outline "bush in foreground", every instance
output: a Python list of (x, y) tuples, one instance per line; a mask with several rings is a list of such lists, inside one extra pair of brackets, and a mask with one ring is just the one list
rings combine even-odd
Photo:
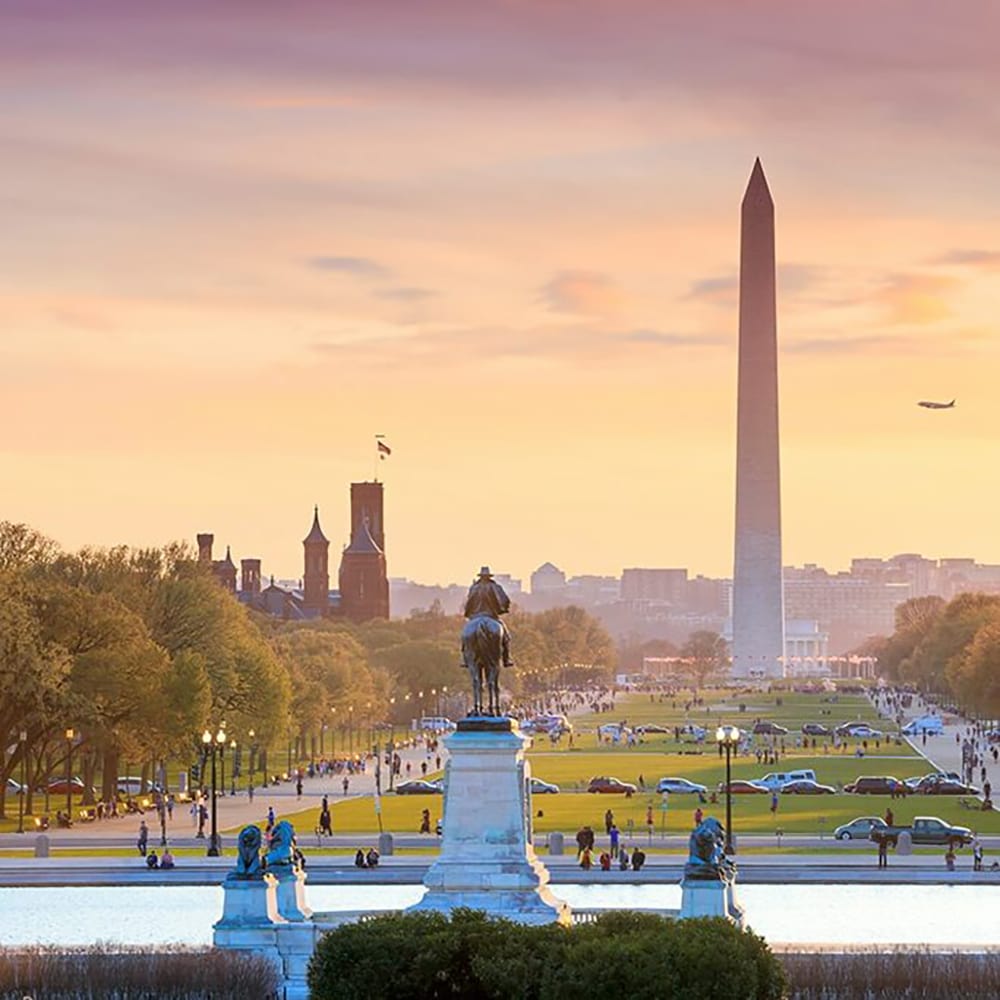
[(275, 969), (267, 959), (248, 953), (210, 949), (176, 949), (153, 951), (109, 945), (84, 949), (36, 948), (0, 950), (0, 1000), (21, 1000), (25, 996), (48, 1000), (151, 1000), (267, 1000), (278, 996), (279, 982)]
[(310, 963), (309, 980), (312, 1000), (368, 1000), (387, 996), (400, 1000), (493, 1000), (578, 1000), (582, 996), (606, 995), (641, 1000), (668, 997), (678, 1000), (779, 1000), (785, 993), (783, 968), (762, 939), (715, 918), (677, 921), (650, 914), (611, 911), (591, 923), (565, 928), (553, 925), (534, 927), (488, 918), (478, 911), (459, 910), (450, 918), (431, 913), (386, 916), (338, 928), (322, 938)]

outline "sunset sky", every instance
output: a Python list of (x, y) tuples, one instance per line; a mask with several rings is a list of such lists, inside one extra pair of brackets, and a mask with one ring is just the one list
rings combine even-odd
[[(384, 464), (388, 572), (429, 582), (467, 581), (483, 562), (525, 578), (544, 559), (571, 573), (619, 573), (624, 566), (681, 566), (718, 576), (732, 574), (739, 203), (755, 156), (760, 155), (776, 202), (785, 563), (845, 567), (852, 556), (911, 551), (1000, 562), (997, 497), (1000, 486), (1000, 58), (1000, 6), (920, 0), (476, 0), (201, 0), (0, 0), (0, 400), (3, 518), (30, 523), (67, 546), (160, 543), (210, 530), (239, 557), (261, 556), (265, 574), (297, 575), (314, 502), (335, 548), (347, 541), (349, 481), (372, 476), (373, 434), (384, 433), (394, 453)], [(915, 401), (957, 397), (954, 411), (923, 411)]]

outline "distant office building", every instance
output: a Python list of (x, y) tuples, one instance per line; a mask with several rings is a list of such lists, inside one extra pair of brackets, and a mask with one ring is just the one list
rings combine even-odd
[(561, 591), (566, 586), (566, 574), (550, 562), (545, 562), (533, 572), (530, 579), (531, 593), (537, 595), (554, 591)]
[(634, 568), (625, 568), (622, 573), (620, 589), (622, 600), (630, 602), (657, 602), (680, 608), (686, 607), (687, 595), (688, 573), (686, 569)]

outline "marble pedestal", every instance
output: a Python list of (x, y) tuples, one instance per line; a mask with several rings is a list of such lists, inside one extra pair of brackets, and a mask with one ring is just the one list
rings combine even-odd
[(231, 874), (224, 882), (224, 904), (222, 918), (213, 926), (213, 945), (217, 948), (250, 951), (267, 956), (284, 976), (284, 966), (278, 945), (279, 931), (288, 924), (279, 913), (277, 903), (277, 880), (268, 874), (258, 878), (241, 878)]
[(679, 918), (704, 917), (720, 917), (730, 920), (743, 930), (745, 923), (745, 912), (743, 906), (737, 901), (735, 891), (735, 882), (731, 880), (702, 880), (685, 877), (681, 882), (682, 900)]
[(460, 906), (480, 910), (494, 916), (528, 924), (570, 923), (570, 908), (554, 896), (548, 887), (549, 873), (535, 855), (532, 840), (530, 769), (524, 753), (529, 740), (517, 730), (516, 722), (507, 718), (471, 717), (459, 723), (457, 731), (444, 739), (449, 755), (445, 781), (443, 827), (440, 854), (425, 876), (426, 896), (407, 911), (435, 911), (447, 913)]
[(275, 866), (273, 876), (276, 881), (276, 901), (278, 913), (285, 921), (298, 922), (307, 920), (313, 915), (305, 899), (305, 884), (307, 876), (304, 870), (290, 866), (279, 867)]

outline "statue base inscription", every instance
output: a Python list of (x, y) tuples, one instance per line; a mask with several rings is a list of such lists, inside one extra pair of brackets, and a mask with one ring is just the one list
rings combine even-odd
[(521, 734), (512, 719), (483, 716), (463, 720), (457, 731), (444, 739), (450, 756), (446, 772), (441, 853), (424, 878), (427, 894), (409, 912), (430, 910), (447, 913), (458, 907), (472, 908), (521, 923), (539, 924), (570, 921), (570, 908), (554, 896), (548, 887), (549, 873), (535, 855), (532, 841), (530, 767), (523, 754), (529, 739)]

